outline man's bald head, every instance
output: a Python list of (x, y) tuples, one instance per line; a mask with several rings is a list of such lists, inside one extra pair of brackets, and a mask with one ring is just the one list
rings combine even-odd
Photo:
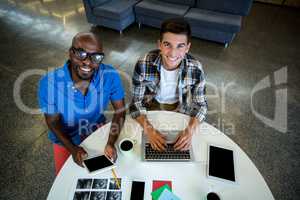
[(73, 38), (72, 42), (72, 46), (77, 46), (78, 42), (79, 43), (94, 44), (95, 45), (102, 51), (102, 42), (101, 44), (100, 40), (94, 33), (90, 32), (80, 32), (76, 34)]
[[(71, 48), (69, 49), (70, 67), (72, 73), (72, 77), (75, 82), (81, 80), (90, 80), (95, 72), (98, 68), (104, 57), (102, 46), (102, 45), (98, 37), (94, 34), (90, 32), (81, 32), (77, 34), (76, 34), (73, 39)], [(99, 60), (96, 60), (96, 56), (97, 58)]]

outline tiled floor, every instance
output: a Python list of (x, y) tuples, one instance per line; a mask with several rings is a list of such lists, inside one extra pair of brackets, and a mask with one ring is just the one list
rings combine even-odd
[[(299, 58), (300, 36), (300, 11), (295, 9), (255, 3), (250, 14), (243, 22), (243, 29), (228, 48), (224, 49), (222, 45), (194, 38), (192, 42), (191, 53), (202, 61), (208, 80), (209, 113), (207, 121), (225, 132), (248, 154), (264, 177), (276, 199), (281, 200), (300, 199), (299, 179), (299, 162), (300, 142), (299, 138), (300, 98), (300, 62)], [(37, 108), (36, 90), (40, 72), (44, 73), (49, 69), (62, 65), (65, 61), (72, 37), (77, 31), (88, 31), (91, 27), (86, 21), (85, 14), (80, 0), (57, 0), (47, 1), (27, 0), (16, 1), (12, 0), (2, 0), (0, 4), (0, 78), (1, 82), (0, 89), (0, 132), (1, 136), (0, 143), (0, 199), (45, 199), (54, 179), (53, 159), (51, 145), (47, 138), (47, 128), (41, 114), (31, 114), (21, 110), (20, 101), (33, 110)], [(140, 31), (135, 23), (123, 32), (122, 36), (116, 31), (101, 27), (95, 28), (104, 41), (104, 45), (106, 56), (105, 62), (112, 64), (122, 72), (123, 82), (126, 88), (126, 102), (130, 100), (130, 79), (134, 64), (138, 58), (151, 49), (155, 48), (155, 44), (159, 31), (144, 25)], [(275, 116), (273, 108), (281, 102), (288, 107), (287, 116), (282, 113), (282, 119), (287, 118), (287, 131), (283, 133), (265, 124), (254, 114), (253, 109), (271, 119)], [(280, 86), (274, 86), (273, 72), (287, 67), (287, 83)], [(258, 83), (269, 75), (272, 86), (253, 94), (253, 108), (251, 108), (251, 92)], [(284, 104), (284, 94), (275, 102), (275, 91), (287, 89), (287, 102)], [(25, 79), (21, 84), (17, 84), (25, 73), (37, 74)], [(235, 127), (229, 131), (226, 127)], [(17, 85), (21, 86), (19, 91)]]

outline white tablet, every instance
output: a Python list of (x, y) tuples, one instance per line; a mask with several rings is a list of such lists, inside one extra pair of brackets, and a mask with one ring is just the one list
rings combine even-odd
[(236, 169), (236, 165), (234, 153), (233, 149), (227, 148), (210, 144), (208, 146), (208, 158), (207, 175), (210, 179), (211, 178), (232, 183), (237, 183)]
[(108, 158), (104, 155), (100, 155), (90, 158), (84, 160), (83, 163), (85, 167), (88, 171), (89, 173), (94, 174), (96, 173), (105, 171), (111, 169), (115, 167), (114, 163)]

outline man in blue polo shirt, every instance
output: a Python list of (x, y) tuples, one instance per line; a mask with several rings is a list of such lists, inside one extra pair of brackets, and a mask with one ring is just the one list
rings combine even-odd
[(110, 101), (115, 111), (113, 117), (108, 140), (105, 149), (105, 154), (112, 159), (116, 159), (116, 150), (114, 146), (124, 122), (125, 118), (124, 91), (119, 75), (115, 69), (111, 66), (101, 63), (104, 57), (102, 45), (98, 38), (92, 33), (79, 33), (73, 38), (72, 45), (69, 50), (69, 59), (64, 66), (46, 74), (40, 81), (39, 88), (39, 103), (49, 129), (49, 139), (53, 142), (56, 173), (57, 174), (70, 154), (78, 165), (82, 166), (82, 162), (87, 153), (80, 145), (81, 141), (106, 121), (103, 113)]

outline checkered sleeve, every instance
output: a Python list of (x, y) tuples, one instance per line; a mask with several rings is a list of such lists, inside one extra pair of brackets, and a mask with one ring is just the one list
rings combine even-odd
[(145, 71), (146, 64), (145, 60), (140, 60), (136, 63), (132, 80), (133, 87), (132, 94), (132, 101), (129, 108), (130, 113), (132, 117), (132, 118), (136, 118), (141, 115), (141, 114), (146, 113), (146, 107), (143, 105), (144, 95), (146, 88), (145, 84), (144, 83), (144, 79), (145, 75), (144, 71)]
[(207, 109), (208, 105), (207, 104), (207, 100), (205, 95), (206, 91), (206, 82), (204, 73), (202, 69), (201, 63), (199, 61), (199, 65), (198, 70), (197, 69), (194, 73), (197, 80), (197, 81), (192, 92), (192, 102), (190, 110), (191, 116), (198, 118), (201, 123), (205, 118), (207, 113)]

